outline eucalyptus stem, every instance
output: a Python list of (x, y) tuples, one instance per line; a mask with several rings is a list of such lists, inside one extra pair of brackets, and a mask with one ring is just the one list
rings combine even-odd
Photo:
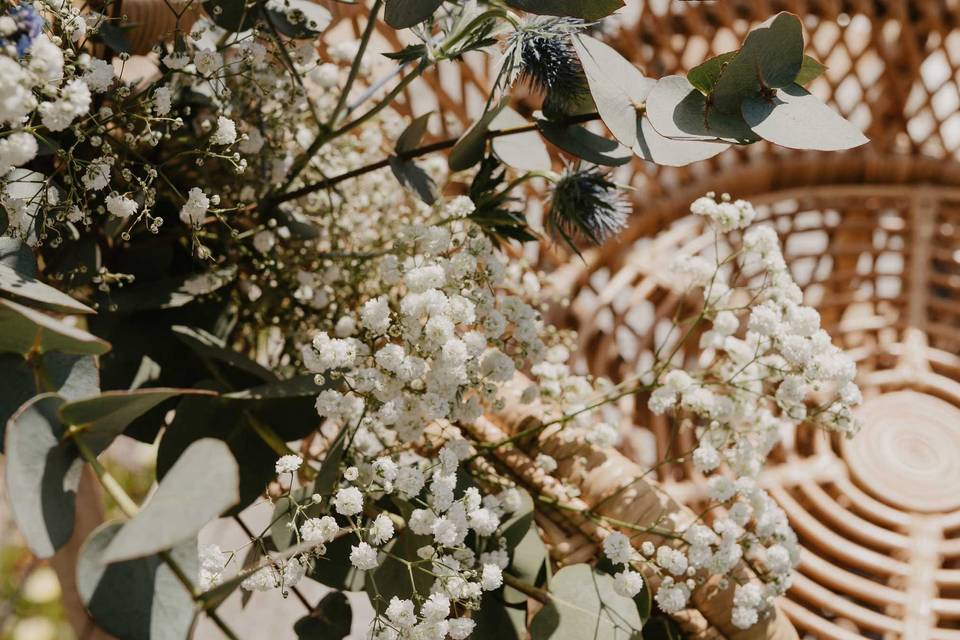
[(548, 604), (551, 600), (549, 593), (545, 590), (534, 586), (506, 572), (502, 574), (504, 583), (514, 589), (538, 601), (543, 604)]
[[(70, 434), (81, 456), (92, 468), (101, 484), (107, 493), (117, 504), (121, 510), (127, 517), (132, 518), (139, 512), (139, 507), (125, 491), (120, 484), (100, 462), (94, 453), (79, 434), (74, 432)], [(194, 602), (198, 602), (202, 594), (190, 578), (167, 551), (162, 551), (157, 554), (170, 569), (188, 592)], [(238, 636), (220, 617), (216, 612), (211, 610), (207, 612), (208, 616), (221, 631), (231, 640), (239, 640)]]

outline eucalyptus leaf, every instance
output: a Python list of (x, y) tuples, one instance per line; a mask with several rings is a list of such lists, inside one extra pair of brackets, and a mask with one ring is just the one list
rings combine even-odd
[(629, 162), (633, 155), (630, 150), (617, 142), (596, 134), (584, 127), (577, 125), (564, 125), (545, 120), (538, 120), (537, 125), (541, 133), (549, 142), (562, 150), (583, 160), (597, 165), (610, 166), (620, 166)]
[(597, 39), (581, 34), (574, 37), (572, 41), (583, 68), (592, 95), (602, 120), (617, 140), (630, 148), (636, 143), (638, 134), (638, 107), (642, 104), (654, 83), (652, 79), (644, 77), (642, 73), (613, 48)]
[(419, 548), (432, 542), (432, 537), (414, 534), (410, 529), (405, 529), (390, 543), (387, 549), (391, 555), (381, 554), (381, 565), (372, 572), (372, 579), (365, 580), (365, 588), (376, 611), (382, 614), (393, 596), (402, 599), (416, 599), (428, 596), (434, 580), (432, 576), (422, 571), (411, 571), (408, 563), (420, 560), (416, 553)]
[(403, 29), (412, 27), (430, 18), (443, 3), (443, 0), (386, 0), (384, 19), (393, 29)]
[(246, 356), (227, 347), (224, 342), (212, 334), (201, 329), (182, 326), (173, 326), (172, 330), (175, 336), (203, 359), (225, 363), (257, 378), (266, 383), (278, 381), (276, 375), (268, 369), (257, 363)]
[(260, 4), (259, 0), (249, 4), (244, 0), (204, 0), (203, 5), (207, 15), (211, 18), (216, 25), (230, 32), (237, 32), (246, 31), (254, 27), (259, 16), (259, 10)]
[(115, 562), (146, 556), (168, 549), (197, 535), (202, 528), (239, 501), (239, 470), (237, 462), (224, 442), (213, 439), (201, 439), (191, 445), (176, 462), (142, 508), (115, 536), (102, 556), (104, 562)]
[[(496, 592), (485, 592), (482, 597), (479, 608), (474, 614), (475, 628), (470, 637), (473, 640), (522, 640), (527, 636), (524, 621), (526, 613), (526, 607), (515, 609), (508, 607)], [(520, 615), (511, 615), (515, 613)]]
[(94, 313), (94, 310), (56, 289), (39, 281), (35, 277), (19, 272), (4, 264), (0, 264), (0, 295), (23, 303), (37, 306), (54, 312), (72, 314), (81, 314)]
[(472, 167), (483, 159), (486, 143), (486, 138), (491, 122), (507, 106), (508, 98), (504, 98), (498, 105), (493, 106), (487, 111), (462, 135), (453, 148), (448, 158), (448, 165), (452, 171), (462, 171)]
[(728, 143), (723, 142), (688, 139), (684, 140), (667, 138), (659, 134), (650, 122), (645, 116), (641, 121), (641, 134), (633, 149), (634, 153), (645, 160), (664, 166), (685, 166), (695, 162), (705, 160), (717, 155), (730, 147)]
[(411, 151), (419, 146), (428, 129), (429, 122), (432, 112), (429, 112), (414, 119), (405, 129), (401, 134), (398, 139), (395, 146), (395, 153), (402, 154)]
[(44, 353), (55, 351), (71, 354), (101, 355), (110, 350), (110, 344), (87, 332), (38, 311), (9, 300), (0, 299), (0, 351), (27, 354), (33, 351)]
[(529, 493), (523, 489), (518, 489), (521, 496), (521, 505), (519, 509), (511, 514), (510, 518), (501, 524), (497, 534), (505, 539), (507, 550), (513, 550), (526, 536), (532, 525), (534, 514), (534, 506), (533, 501)]
[(241, 510), (262, 495), (266, 485), (276, 476), (274, 466), (278, 455), (253, 430), (243, 412), (245, 403), (231, 402), (215, 397), (194, 395), (184, 397), (177, 406), (173, 421), (165, 431), (160, 441), (157, 453), (157, 478), (162, 481), (187, 449), (194, 443), (203, 438), (215, 438), (225, 443), (239, 464), (239, 504), (235, 511)]
[(507, 0), (507, 5), (531, 13), (542, 15), (549, 15), (578, 18), (589, 21), (599, 20), (613, 13), (625, 5), (624, 0)]
[(116, 290), (110, 294), (109, 302), (117, 312), (126, 312), (149, 309), (164, 309), (181, 307), (201, 297), (215, 292), (234, 280), (236, 273), (236, 267), (230, 267), (173, 278), (169, 278), (127, 286)]
[(37, 265), (36, 260), (31, 249), (25, 244), (16, 239), (8, 237), (0, 237), (0, 265), (7, 266), (23, 276), (30, 277), (36, 277), (37, 271)]
[(4, 375), (4, 385), (0, 386), (0, 452), (3, 452), (2, 441), (7, 421), (19, 407), (35, 396), (47, 392), (54, 392), (66, 400), (75, 400), (96, 395), (99, 391), (99, 375), (95, 358), (91, 356), (82, 356), (51, 352), (41, 355), (38, 359), (27, 360), (16, 354), (0, 354), (0, 370)]
[[(491, 144), (494, 154), (506, 165), (521, 171), (550, 171), (552, 167), (552, 162), (548, 151), (540, 136), (534, 131), (498, 136), (493, 139)], [(491, 129), (498, 130), (517, 129), (530, 124), (526, 119), (513, 109), (506, 106), (491, 122)]]
[(797, 85), (805, 86), (814, 80), (825, 72), (826, 67), (818, 61), (808, 55), (804, 55), (801, 68), (794, 81)]
[(326, 553), (316, 559), (313, 567), (308, 574), (310, 578), (325, 585), (336, 589), (357, 592), (365, 590), (365, 572), (355, 568), (350, 561), (349, 557), (352, 546), (356, 541), (355, 536), (344, 536), (326, 544)]
[(328, 27), (332, 19), (330, 12), (323, 5), (307, 0), (281, 0), (285, 10), (281, 12), (272, 8), (265, 11), (275, 28), (284, 35), (293, 38), (306, 38), (311, 37), (321, 32)]
[(550, 600), (533, 619), (530, 630), (532, 640), (572, 640), (586, 638), (602, 638), (606, 640), (641, 640), (642, 623), (635, 601), (615, 593), (613, 578), (585, 564), (575, 564), (563, 568), (555, 574), (550, 584)]
[(804, 88), (794, 84), (778, 90), (772, 98), (757, 97), (745, 101), (742, 108), (744, 118), (756, 134), (769, 141), (790, 148), (830, 151), (850, 149), (870, 142), (860, 130)]
[(800, 72), (803, 60), (803, 36), (799, 18), (793, 14), (781, 12), (749, 33), (737, 55), (728, 61), (716, 81), (711, 94), (711, 104), (723, 113), (736, 114), (744, 100), (758, 96), (763, 88), (778, 88), (791, 84)]
[(83, 464), (73, 444), (64, 438), (66, 428), (58, 418), (58, 410), (65, 400), (55, 394), (49, 393), (33, 397), (10, 418), (5, 432), (5, 479), (13, 517), (24, 540), (34, 555), (41, 558), (48, 558), (69, 540), (74, 530), (75, 500)]
[(747, 125), (739, 114), (724, 114), (708, 106), (706, 97), (683, 76), (673, 75), (659, 79), (646, 98), (646, 115), (657, 132), (667, 138), (687, 139), (739, 143), (753, 142), (760, 139)]
[(724, 67), (731, 59), (737, 55), (738, 51), (732, 51), (718, 55), (691, 69), (687, 74), (687, 80), (695, 87), (705, 94), (711, 93)]
[(210, 391), (187, 389), (149, 388), (131, 391), (108, 391), (96, 396), (67, 403), (60, 407), (59, 414), (62, 423), (76, 427), (73, 433), (83, 438), (85, 443), (96, 453), (102, 452), (134, 420), (167, 399), (186, 394), (196, 394), (213, 395)]
[(433, 205), (438, 197), (438, 188), (432, 177), (412, 160), (404, 160), (396, 156), (389, 156), (388, 162), (394, 176), (403, 187), (428, 205)]
[[(105, 552), (119, 533), (121, 525), (115, 522), (102, 524), (89, 536), (80, 551), (76, 571), (78, 592), (84, 604), (99, 627), (117, 637), (126, 640), (182, 640), (187, 637), (194, 618), (194, 605), (191, 594), (159, 556), (154, 555), (118, 563), (108, 564), (105, 558)], [(169, 555), (187, 576), (195, 581), (198, 571), (197, 540), (191, 539), (177, 546)]]
[(341, 640), (350, 634), (353, 616), (349, 601), (343, 593), (338, 591), (331, 591), (320, 602), (308, 615), (301, 618), (294, 624), (294, 631), (300, 640), (312, 640), (316, 638), (321, 638), (333, 640)]

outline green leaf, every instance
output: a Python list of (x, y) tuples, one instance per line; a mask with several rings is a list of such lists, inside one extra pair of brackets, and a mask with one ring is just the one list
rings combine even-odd
[(115, 536), (103, 554), (103, 562), (115, 562), (146, 556), (168, 549), (197, 535), (202, 527), (236, 504), (239, 498), (239, 469), (236, 461), (225, 443), (214, 439), (201, 439), (191, 445), (177, 461), (165, 476), (157, 489), (137, 514)]
[(327, 28), (331, 21), (332, 17), (329, 11), (320, 4), (307, 0), (281, 0), (287, 9), (283, 12), (270, 9), (266, 12), (276, 29), (284, 35), (293, 38), (306, 38), (314, 36)]
[(804, 88), (794, 84), (777, 90), (776, 95), (769, 100), (762, 97), (752, 98), (744, 102), (742, 109), (744, 118), (756, 134), (769, 141), (788, 148), (830, 151), (850, 149), (869, 142), (860, 130)]
[(0, 234), (6, 233), (9, 228), (9, 216), (7, 212), (6, 208), (0, 205)]
[[(540, 136), (534, 131), (494, 137), (491, 144), (494, 153), (504, 164), (520, 171), (550, 171), (552, 167), (552, 162), (548, 151)], [(507, 106), (491, 122), (491, 128), (495, 130), (516, 129), (530, 124), (526, 119), (513, 109)]]
[(504, 98), (498, 105), (493, 106), (463, 134), (453, 148), (448, 158), (448, 165), (452, 171), (462, 171), (472, 167), (483, 159), (486, 145), (486, 137), (491, 121), (507, 106), (508, 98)]
[(800, 72), (803, 60), (803, 38), (801, 25), (797, 16), (784, 12), (778, 14), (749, 33), (741, 48), (733, 58), (728, 61), (716, 81), (711, 94), (711, 104), (723, 113), (737, 114), (744, 100), (759, 95), (762, 87), (777, 88), (791, 84)]
[(655, 81), (646, 77), (631, 63), (610, 46), (590, 36), (581, 34), (574, 37), (572, 41), (583, 68), (590, 90), (602, 120), (617, 140), (626, 146), (631, 147), (636, 143), (638, 134), (638, 110)]
[(123, 29), (107, 21), (102, 21), (97, 28), (97, 34), (100, 40), (110, 48), (115, 54), (132, 53), (132, 47)]
[(750, 129), (739, 114), (729, 115), (708, 107), (706, 97), (683, 76), (673, 75), (659, 79), (646, 98), (646, 116), (659, 134), (668, 138), (741, 143), (753, 142), (759, 139)]
[(530, 630), (532, 640), (578, 640), (584, 638), (602, 638), (606, 640), (637, 640), (641, 638), (642, 621), (634, 601), (616, 593), (613, 586), (613, 578), (585, 564), (577, 564), (565, 567), (555, 574), (550, 585), (551, 600), (533, 619)]
[(101, 355), (110, 350), (110, 344), (87, 332), (40, 312), (8, 300), (0, 299), (0, 351), (27, 354), (36, 349), (41, 353), (56, 351), (71, 354), (80, 354)]
[(47, 392), (54, 392), (66, 400), (75, 400), (96, 395), (99, 391), (99, 375), (95, 358), (91, 356), (79, 356), (52, 352), (40, 356), (38, 360), (29, 361), (17, 354), (0, 354), (0, 371), (3, 371), (5, 384), (0, 387), (0, 452), (3, 452), (2, 441), (7, 421), (19, 407), (35, 396)]
[(157, 388), (148, 388), (131, 391), (108, 391), (97, 396), (64, 404), (59, 411), (60, 418), (65, 424), (77, 427), (75, 432), (82, 436), (86, 444), (96, 453), (102, 452), (134, 420), (165, 400), (182, 395), (192, 394), (215, 395), (211, 392), (204, 390)]
[(203, 296), (211, 294), (235, 279), (236, 267), (229, 267), (210, 271), (173, 278), (167, 278), (124, 287), (111, 293), (108, 301), (116, 312), (127, 312), (150, 309), (163, 309), (181, 307)]
[(579, 125), (563, 125), (545, 120), (538, 120), (537, 125), (542, 135), (552, 144), (568, 153), (593, 164), (607, 166), (620, 166), (629, 162), (633, 154), (627, 148), (615, 141), (596, 134)]
[(401, 134), (396, 142), (395, 151), (398, 155), (411, 151), (419, 146), (428, 129), (429, 121), (433, 112), (429, 112), (414, 119), (405, 129)]
[(687, 80), (695, 87), (703, 93), (708, 94), (712, 91), (724, 67), (739, 52), (733, 51), (718, 55), (691, 69), (687, 74)]
[(8, 267), (12, 269), (19, 274), (28, 277), (35, 277), (37, 273), (37, 267), (36, 260), (32, 252), (28, 246), (18, 240), (8, 237), (0, 237), (0, 265)]
[(294, 625), (294, 631), (300, 640), (312, 640), (318, 638), (334, 640), (341, 640), (350, 634), (352, 622), (352, 610), (348, 599), (342, 592), (332, 591), (325, 596), (311, 613), (299, 619)]
[(711, 158), (728, 149), (730, 144), (723, 142), (688, 139), (677, 139), (667, 138), (659, 134), (653, 126), (648, 118), (644, 117), (641, 122), (641, 134), (633, 148), (633, 152), (639, 157), (659, 165), (668, 166), (685, 166), (695, 162)]
[(511, 515), (510, 519), (502, 523), (500, 527), (497, 535), (505, 538), (507, 551), (511, 551), (518, 546), (528, 533), (532, 526), (534, 515), (534, 503), (529, 493), (523, 489), (518, 489), (521, 495), (521, 507)]
[(175, 336), (203, 359), (222, 362), (251, 375), (267, 383), (274, 382), (278, 379), (273, 372), (240, 353), (228, 348), (224, 342), (215, 336), (201, 329), (197, 329), (184, 326), (171, 327)]
[[(118, 522), (104, 523), (90, 535), (81, 549), (77, 563), (77, 589), (82, 600), (93, 618), (104, 631), (124, 640), (182, 640), (187, 637), (194, 618), (194, 608), (192, 596), (158, 555), (111, 564), (105, 561), (105, 552), (122, 527)], [(171, 552), (171, 556), (188, 577), (196, 578), (198, 571), (197, 545), (195, 538), (181, 544)]]
[(349, 556), (352, 545), (358, 541), (353, 535), (341, 537), (331, 542), (326, 544), (326, 553), (316, 559), (313, 567), (308, 574), (310, 578), (325, 585), (336, 589), (357, 592), (365, 590), (365, 572), (357, 569), (350, 563)]
[(803, 86), (808, 84), (824, 73), (826, 67), (815, 59), (808, 55), (804, 55), (802, 64), (799, 72), (794, 80), (795, 84)]
[(683, 633), (677, 624), (667, 616), (661, 613), (652, 617), (643, 629), (643, 640), (683, 640)]
[(513, 575), (530, 584), (537, 585), (544, 565), (547, 560), (547, 552), (544, 544), (535, 525), (531, 522), (526, 534), (512, 551), (509, 572)]
[(317, 493), (323, 497), (322, 505), (327, 505), (340, 477), (340, 467), (347, 444), (348, 436), (348, 429), (342, 428), (333, 442), (325, 457), (320, 469), (314, 481), (311, 493)]
[(443, 3), (443, 0), (386, 0), (384, 19), (393, 29), (403, 29), (412, 27), (430, 18)]
[(259, 0), (248, 7), (245, 0), (204, 0), (203, 5), (207, 15), (212, 19), (214, 23), (230, 32), (237, 32), (249, 30), (255, 25), (259, 15)]
[(58, 418), (58, 409), (64, 402), (63, 398), (51, 393), (35, 397), (17, 411), (8, 422), (5, 435), (6, 466), (5, 473), (7, 491), (11, 504), (13, 517), (25, 542), (37, 557), (48, 558), (69, 540), (74, 529), (75, 499), (83, 463), (72, 443), (63, 438), (66, 428)]
[(438, 190), (436, 184), (430, 175), (411, 160), (404, 160), (396, 156), (391, 155), (387, 160), (393, 174), (401, 185), (408, 191), (416, 196), (426, 204), (433, 205), (438, 197)]
[(549, 15), (578, 18), (589, 21), (600, 20), (626, 5), (623, 0), (507, 0), (507, 5), (531, 13), (542, 15)]
[(432, 542), (432, 538), (415, 534), (407, 528), (399, 534), (388, 546), (389, 556), (381, 553), (381, 565), (372, 572), (372, 578), (365, 581), (365, 588), (376, 611), (382, 614), (392, 597), (417, 600), (428, 596), (434, 580), (430, 574), (411, 568), (408, 563), (421, 561), (416, 553), (417, 549)]
[(71, 314), (76, 313), (81, 314), (94, 313), (93, 309), (77, 301), (60, 291), (41, 282), (34, 277), (19, 272), (4, 264), (0, 264), (0, 295), (27, 304), (35, 305), (53, 312)]
[(503, 600), (499, 597), (498, 592), (487, 592), (483, 594), (479, 609), (474, 614), (475, 628), (470, 637), (473, 640), (522, 640), (526, 637), (524, 620), (526, 613), (526, 606), (516, 609), (506, 606)]
[(265, 487), (275, 476), (274, 466), (278, 456), (255, 432), (250, 426), (247, 417), (243, 415), (244, 403), (227, 401), (221, 398), (194, 395), (185, 397), (179, 403), (173, 420), (164, 433), (160, 441), (157, 454), (157, 478), (162, 481), (187, 449), (194, 443), (203, 438), (215, 438), (227, 444), (233, 456), (239, 464), (239, 511), (262, 495)]

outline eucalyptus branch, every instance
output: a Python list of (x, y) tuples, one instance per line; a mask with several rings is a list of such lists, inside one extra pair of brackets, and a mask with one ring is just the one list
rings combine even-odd
[[(389, 158), (385, 158), (371, 164), (316, 182), (278, 196), (270, 202), (274, 205), (297, 199), (306, 195), (332, 187), (340, 183), (389, 166)], [(446, 139), (395, 154), (402, 160), (412, 159), (454, 147), (461, 138), (457, 137)], [(537, 130), (537, 123), (528, 124), (509, 128), (490, 130), (485, 135), (486, 140), (525, 133)], [(600, 118), (599, 113), (590, 113), (563, 120), (562, 124), (570, 125), (594, 121)]]
[[(72, 439), (83, 459), (91, 466), (104, 489), (127, 517), (132, 518), (139, 512), (139, 507), (126, 492), (117, 480), (102, 465), (95, 454), (89, 447), (78, 433), (71, 433)], [(194, 602), (199, 602), (202, 594), (187, 574), (167, 551), (162, 551), (157, 554), (174, 574), (178, 580), (189, 593)], [(211, 610), (207, 612), (208, 616), (225, 635), (232, 640), (239, 640), (238, 636), (223, 620), (216, 612)]]

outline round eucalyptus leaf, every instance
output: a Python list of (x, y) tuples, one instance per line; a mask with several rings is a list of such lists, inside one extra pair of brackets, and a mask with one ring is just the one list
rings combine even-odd
[(65, 401), (57, 395), (51, 393), (34, 397), (19, 409), (8, 422), (5, 435), (6, 466), (5, 477), (14, 520), (27, 545), (37, 557), (47, 558), (67, 542), (73, 533), (75, 513), (75, 499), (83, 463), (72, 443), (64, 438), (66, 427), (58, 419), (58, 409)]
[(0, 351), (26, 354), (38, 347), (40, 353), (55, 351), (71, 354), (82, 354), (101, 355), (110, 350), (110, 344), (93, 335), (38, 311), (9, 300), (0, 299)]
[(581, 34), (572, 39), (576, 51), (586, 76), (590, 90), (602, 120), (617, 140), (630, 148), (635, 144), (639, 133), (637, 121), (638, 107), (642, 105), (655, 82), (651, 79), (644, 77), (642, 73), (613, 48), (597, 39)]
[(321, 32), (328, 27), (332, 19), (330, 12), (324, 6), (309, 0), (282, 0), (283, 11), (274, 10), (273, 3), (268, 11), (269, 17), (276, 29), (282, 34), (292, 38), (304, 38), (311, 37)]
[(617, 142), (596, 134), (584, 127), (577, 125), (566, 126), (545, 120), (538, 120), (537, 124), (541, 133), (549, 142), (562, 150), (583, 160), (597, 165), (608, 166), (620, 166), (629, 162), (632, 157), (630, 150)]
[(28, 277), (35, 277), (37, 273), (37, 263), (32, 251), (29, 247), (15, 238), (5, 237), (0, 237), (0, 265), (8, 267), (12, 269), (18, 273)]
[(431, 543), (432, 538), (415, 534), (407, 528), (399, 534), (386, 548), (390, 555), (381, 554), (381, 563), (372, 573), (372, 579), (365, 581), (365, 588), (376, 611), (382, 614), (393, 596), (402, 599), (417, 599), (428, 596), (434, 580), (430, 574), (416, 570), (411, 578), (408, 562), (420, 561), (416, 549)]
[(191, 445), (177, 461), (165, 476), (157, 489), (137, 514), (120, 529), (104, 552), (103, 562), (116, 562), (150, 555), (170, 548), (196, 536), (200, 529), (238, 502), (239, 496), (239, 470), (237, 462), (224, 442), (214, 439), (201, 439)]
[(430, 18), (443, 3), (443, 0), (386, 0), (384, 19), (393, 29), (403, 29), (412, 27)]
[(706, 96), (691, 84), (688, 79), (678, 75), (672, 75), (660, 79), (647, 96), (646, 105), (646, 115), (652, 125), (660, 135), (669, 138), (740, 143), (754, 142), (760, 138), (750, 129), (739, 114), (729, 115), (708, 107)]
[[(89, 536), (80, 551), (76, 569), (78, 593), (93, 618), (102, 629), (115, 636), (127, 640), (184, 640), (188, 635), (194, 616), (194, 605), (191, 595), (158, 554), (117, 563), (106, 563), (104, 553), (121, 529), (120, 523), (110, 522), (102, 525)], [(198, 559), (196, 539), (191, 539), (177, 546), (170, 554), (173, 559), (189, 578), (195, 580), (198, 573)]]
[(864, 144), (869, 141), (859, 129), (805, 89), (795, 84), (778, 90), (771, 99), (760, 97), (750, 99), (743, 104), (742, 110), (744, 118), (756, 134), (769, 141), (788, 148), (830, 151), (850, 149)]
[(667, 138), (659, 134), (650, 122), (645, 116), (641, 121), (641, 134), (633, 148), (633, 152), (643, 159), (659, 165), (672, 166), (683, 166), (713, 157), (730, 147), (726, 142), (709, 141), (692, 139), (677, 139)]
[[(550, 171), (552, 167), (550, 155), (540, 136), (534, 131), (500, 136), (493, 138), (492, 143), (494, 154), (506, 165), (521, 171)], [(510, 107), (505, 107), (491, 122), (491, 130), (504, 130), (520, 128), (530, 124), (524, 117)]]
[(0, 386), (0, 452), (3, 452), (2, 443), (6, 423), (19, 407), (36, 395), (46, 392), (55, 392), (65, 400), (75, 400), (96, 395), (99, 391), (99, 374), (94, 356), (82, 356), (52, 352), (41, 355), (38, 360), (27, 360), (17, 354), (0, 354), (0, 371), (3, 371), (6, 384)]
[(349, 556), (352, 546), (357, 540), (352, 536), (344, 536), (326, 544), (326, 553), (316, 559), (313, 567), (308, 574), (310, 578), (325, 585), (336, 589), (356, 592), (365, 590), (365, 572), (355, 568), (350, 561)]
[(634, 600), (617, 594), (614, 589), (612, 577), (585, 564), (576, 564), (565, 567), (555, 574), (550, 583), (550, 601), (533, 619), (530, 630), (532, 640), (579, 640), (585, 638), (602, 638), (606, 640), (641, 640), (642, 621)]
[(246, 31), (254, 27), (259, 17), (260, 2), (248, 2), (244, 0), (204, 0), (203, 5), (207, 14), (215, 24), (230, 32), (239, 32)]
[(687, 74), (687, 78), (691, 84), (705, 94), (710, 93), (713, 89), (726, 64), (737, 55), (737, 51), (732, 51), (718, 55), (691, 69)]
[(341, 640), (350, 634), (353, 616), (351, 606), (348, 599), (341, 591), (331, 591), (320, 602), (308, 615), (301, 618), (294, 624), (294, 631), (299, 639), (323, 638), (333, 640)]
[(0, 206), (0, 234), (4, 234), (8, 230), (10, 221), (9, 216), (7, 212), (5, 207)]
[(503, 522), (501, 524), (496, 535), (505, 539), (507, 550), (512, 550), (520, 544), (532, 526), (534, 514), (534, 503), (529, 493), (525, 490), (519, 489), (521, 497), (521, 505), (519, 509), (510, 515), (510, 518)]
[(736, 114), (744, 100), (759, 95), (762, 88), (778, 88), (793, 83), (801, 69), (803, 61), (803, 37), (799, 17), (783, 11), (750, 32), (738, 53), (724, 67), (716, 81), (712, 94), (712, 104), (723, 113)]

